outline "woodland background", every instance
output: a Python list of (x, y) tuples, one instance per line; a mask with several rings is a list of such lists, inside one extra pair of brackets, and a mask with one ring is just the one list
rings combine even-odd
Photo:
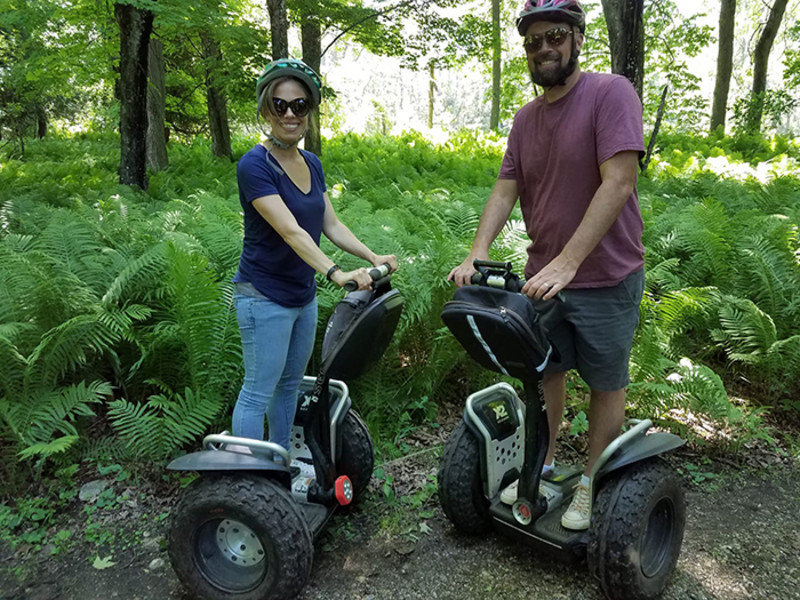
[[(331, 196), (341, 217), (370, 247), (397, 254), (402, 264), (393, 281), (407, 301), (394, 341), (377, 368), (350, 386), (356, 407), (367, 420), (381, 461), (405, 454), (410, 433), (438, 427), (438, 413), (494, 377), (478, 370), (443, 327), (438, 314), (454, 290), (444, 277), (467, 253), (481, 210), (497, 174), (513, 112), (534, 96), (512, 20), (521, 7), (506, 0), (488, 3), (423, 0), (393, 2), (197, 1), (0, 0), (0, 501), (1, 537), (33, 544), (54, 543), (44, 525), (75, 498), (80, 479), (111, 472), (159, 479), (169, 458), (196, 447), (204, 434), (227, 428), (243, 371), (230, 282), (241, 250), (242, 227), (234, 162), (260, 139), (254, 116), (254, 78), (271, 56), (291, 54), (315, 66), (325, 79), (325, 101), (305, 145), (321, 155)], [(622, 72), (634, 82), (643, 100), (648, 157), (639, 181), (647, 255), (647, 289), (632, 360), (628, 415), (651, 418), (710, 453), (739, 454), (755, 443), (797, 458), (800, 409), (800, 143), (796, 137), (800, 94), (800, 2), (724, 0), (683, 15), (672, 0), (607, 0), (590, 4), (583, 69)], [(524, 265), (525, 233), (517, 210), (493, 248), (493, 258)], [(586, 388), (573, 377), (567, 411), (570, 436), (586, 433)], [(343, 292), (320, 279), (321, 328)], [(699, 58), (713, 71), (706, 81), (688, 67)], [(325, 242), (323, 248), (345, 266), (360, 266)]]

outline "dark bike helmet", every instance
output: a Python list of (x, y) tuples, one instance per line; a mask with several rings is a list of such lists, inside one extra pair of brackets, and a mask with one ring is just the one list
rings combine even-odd
[(530, 24), (536, 21), (563, 21), (578, 27), (581, 33), (585, 33), (585, 14), (579, 0), (526, 0), (523, 9), (518, 18), (516, 23), (519, 34), (524, 36)]
[(256, 89), (258, 115), (261, 114), (262, 105), (264, 100), (264, 93), (269, 83), (283, 77), (292, 77), (303, 83), (311, 95), (312, 108), (319, 106), (321, 101), (321, 81), (319, 75), (311, 68), (300, 60), (283, 58), (272, 62), (265, 66), (257, 80)]

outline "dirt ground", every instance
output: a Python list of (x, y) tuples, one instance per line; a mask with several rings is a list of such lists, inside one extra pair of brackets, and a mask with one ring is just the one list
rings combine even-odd
[[(299, 598), (305, 600), (481, 599), (491, 597), (514, 599), (602, 600), (599, 584), (588, 574), (585, 564), (565, 565), (499, 536), (471, 537), (457, 533), (440, 510), (429, 476), (435, 474), (437, 453), (424, 451), (414, 457), (382, 467), (398, 497), (387, 501), (380, 481), (374, 479), (367, 497), (359, 507), (335, 516), (316, 544), (311, 580)], [(705, 463), (702, 473), (685, 470), (688, 521), (680, 561), (664, 598), (674, 600), (800, 599), (800, 519), (800, 476), (789, 460), (779, 460), (761, 475), (723, 463)], [(69, 550), (51, 558), (24, 548), (13, 552), (0, 546), (0, 600), (105, 600), (112, 598), (136, 600), (191, 599), (183, 591), (170, 566), (163, 544), (168, 519), (159, 520), (175, 498), (163, 498), (152, 504), (143, 503), (114, 517), (113, 524), (118, 534), (109, 545), (100, 547), (86, 542), (72, 544)], [(98, 570), (93, 562), (109, 554), (114, 565)], [(696, 457), (677, 455), (676, 464), (694, 463)]]

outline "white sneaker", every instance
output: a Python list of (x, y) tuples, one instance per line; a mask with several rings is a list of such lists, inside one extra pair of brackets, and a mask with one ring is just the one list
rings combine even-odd
[(575, 486), (575, 492), (571, 503), (568, 509), (562, 516), (561, 523), (564, 528), (572, 530), (581, 530), (588, 529), (590, 523), (591, 509), (591, 495), (590, 488), (579, 482)]
[(519, 479), (512, 481), (512, 483), (502, 490), (500, 498), (501, 502), (508, 505), (513, 505), (516, 501), (518, 497), (518, 493)]
[[(515, 480), (501, 492), (500, 499), (502, 503), (509, 505), (513, 505), (518, 498), (518, 494), (519, 480)], [(554, 489), (540, 482), (539, 493), (546, 498), (548, 506), (561, 498), (561, 494)]]

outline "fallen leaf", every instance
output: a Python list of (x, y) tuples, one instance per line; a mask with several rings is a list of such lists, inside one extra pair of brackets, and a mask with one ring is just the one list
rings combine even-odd
[(101, 570), (114, 566), (116, 563), (111, 561), (112, 557), (110, 554), (108, 557), (104, 558), (96, 557), (93, 563), (93, 567), (96, 569)]

